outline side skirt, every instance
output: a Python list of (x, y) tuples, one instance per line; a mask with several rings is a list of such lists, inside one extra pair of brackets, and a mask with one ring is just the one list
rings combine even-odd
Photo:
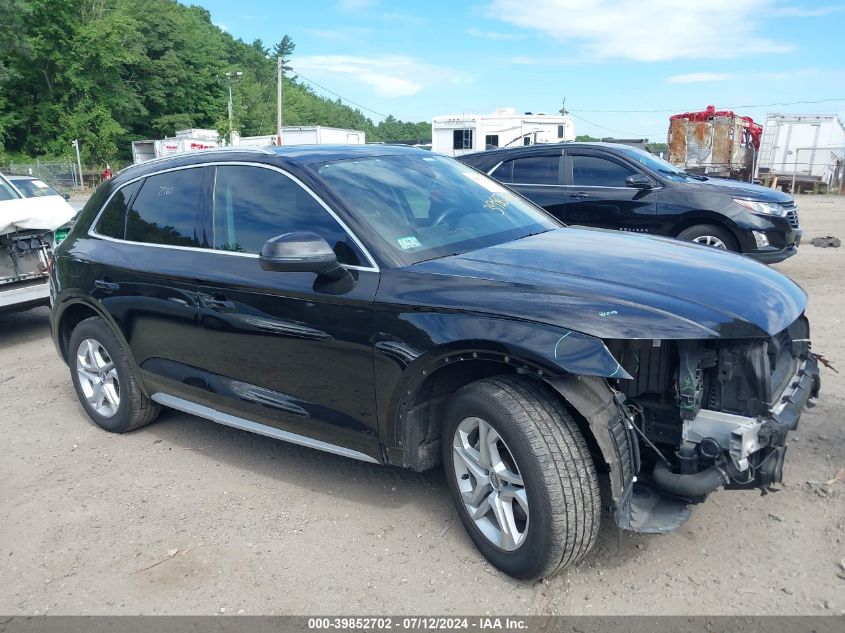
[(206, 406), (164, 393), (158, 392), (151, 396), (152, 400), (161, 405), (209, 420), (224, 425), (292, 443), (362, 461), (373, 463), (381, 463), (369, 455), (350, 449), (300, 435), (231, 415)]

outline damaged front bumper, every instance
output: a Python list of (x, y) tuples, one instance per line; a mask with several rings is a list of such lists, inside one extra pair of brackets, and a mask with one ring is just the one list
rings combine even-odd
[[(782, 482), (787, 434), (796, 428), (804, 407), (813, 407), (820, 388), (820, 377), (817, 359), (809, 352), (801, 360), (776, 402), (772, 403), (767, 414), (754, 418), (703, 409), (691, 420), (685, 421), (683, 427), (683, 442), (676, 455), (681, 465), (681, 473), (675, 472), (666, 461), (657, 460), (650, 481), (639, 481), (636, 476), (622, 495), (616, 511), (617, 524), (623, 529), (645, 533), (664, 533), (676, 529), (690, 517), (689, 505), (703, 501), (709, 493), (722, 486), (726, 489), (759, 489), (765, 494), (771, 485)], [(700, 469), (689, 464), (713, 464)]]

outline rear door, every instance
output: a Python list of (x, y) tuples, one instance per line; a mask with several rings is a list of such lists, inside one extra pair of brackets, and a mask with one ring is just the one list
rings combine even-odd
[(649, 232), (655, 221), (656, 207), (656, 189), (637, 189), (626, 185), (626, 178), (641, 172), (623, 160), (608, 152), (586, 148), (567, 148), (564, 164), (564, 180), (566, 184), (566, 195), (565, 218), (560, 218), (568, 224), (589, 226), (635, 232)]
[(558, 149), (515, 156), (505, 161), (493, 170), (490, 175), (500, 182), (507, 185), (556, 217), (562, 220), (565, 214), (566, 192), (563, 186), (562, 162), (562, 151)]
[[(151, 390), (162, 390), (175, 395), (203, 393), (205, 383), (204, 371), (196, 365), (196, 351), (202, 344), (196, 322), (198, 301), (195, 279), (197, 274), (198, 256), (206, 245), (204, 219), (210, 205), (210, 179), (214, 171), (206, 166), (172, 170), (152, 175), (126, 185), (114, 193), (95, 222), (90, 234), (97, 241), (87, 266), (72, 267), (86, 277), (73, 284), (86, 290), (106, 309), (122, 332)], [(75, 244), (69, 256), (85, 260), (89, 258), (88, 239)]]
[[(220, 165), (216, 169), (210, 240), (212, 249), (203, 254), (202, 270), (197, 272), (200, 296), (199, 321), (203, 339), (196, 351), (199, 365), (208, 371), (210, 398), (220, 410), (310, 438), (350, 448), (374, 457), (378, 455), (373, 358), (374, 299), (380, 274), (357, 241), (317, 197), (292, 176), (274, 167), (248, 164)], [(294, 231), (310, 231), (324, 237), (350, 272), (348, 283), (330, 283), (311, 272), (267, 272), (259, 266), (258, 255), (266, 239)]]

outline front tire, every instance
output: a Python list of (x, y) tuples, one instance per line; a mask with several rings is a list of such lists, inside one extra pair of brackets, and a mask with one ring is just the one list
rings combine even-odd
[(741, 252), (736, 239), (727, 229), (715, 225), (703, 224), (690, 227), (682, 231), (678, 234), (677, 238), (683, 240), (690, 241), (722, 250), (728, 250), (734, 252)]
[(102, 317), (92, 317), (80, 322), (71, 334), (68, 345), (68, 362), (74, 387), (81, 404), (91, 419), (100, 427), (111, 432), (122, 433), (139, 428), (153, 421), (161, 409), (143, 393), (126, 352), (109, 324)]
[(447, 408), (442, 437), (443, 462), (450, 493), (466, 530), (481, 553), (495, 566), (511, 576), (524, 579), (546, 577), (582, 559), (595, 543), (600, 525), (601, 505), (597, 474), (586, 443), (568, 409), (541, 385), (519, 376), (503, 376), (483, 379), (466, 386), (453, 396)]

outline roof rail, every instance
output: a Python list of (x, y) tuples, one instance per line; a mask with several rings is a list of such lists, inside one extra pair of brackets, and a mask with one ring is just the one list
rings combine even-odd
[(187, 152), (180, 152), (166, 156), (154, 158), (140, 163), (135, 163), (128, 166), (118, 172), (120, 174), (137, 167), (141, 166), (152, 165), (186, 155), (208, 154), (226, 151), (231, 152), (255, 152), (272, 155), (274, 152), (266, 147), (248, 146), (226, 146), (199, 150), (195, 150)]

